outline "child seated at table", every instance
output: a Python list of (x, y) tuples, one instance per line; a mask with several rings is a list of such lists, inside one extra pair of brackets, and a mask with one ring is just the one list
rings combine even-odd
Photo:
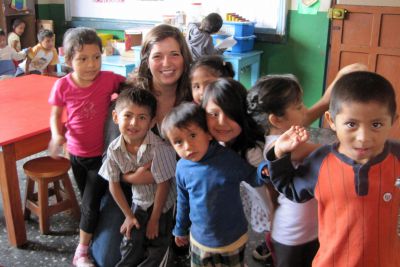
[(44, 29), (39, 32), (37, 36), (39, 43), (32, 48), (28, 49), (27, 58), (21, 63), (18, 66), (15, 76), (21, 76), (25, 74), (41, 74), (46, 73), (50, 74), (56, 72), (56, 65), (58, 62), (58, 55), (56, 50), (54, 46), (54, 33), (50, 30)]
[(7, 45), (6, 40), (6, 36), (5, 32), (1, 29), (0, 30), (0, 80), (13, 77), (15, 73), (15, 66), (13, 62), (13, 60), (21, 60), (25, 58), (26, 56), (25, 52), (16, 52), (14, 49)]

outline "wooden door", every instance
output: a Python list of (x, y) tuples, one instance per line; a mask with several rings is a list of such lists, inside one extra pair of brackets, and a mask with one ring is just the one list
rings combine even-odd
[[(327, 85), (331, 82), (340, 68), (352, 63), (359, 62), (366, 64), (369, 70), (381, 74), (391, 82), (396, 91), (397, 113), (400, 114), (400, 7), (386, 7), (366, 6), (344, 5), (336, 5), (335, 8), (343, 8), (347, 10), (344, 20), (332, 20), (331, 29), (330, 51), (329, 56), (327, 78)], [(391, 137), (398, 139), (400, 138), (400, 119), (398, 119), (392, 130)]]

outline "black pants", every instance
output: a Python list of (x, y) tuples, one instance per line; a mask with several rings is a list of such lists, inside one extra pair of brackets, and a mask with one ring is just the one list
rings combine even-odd
[(97, 224), (101, 200), (108, 186), (108, 182), (98, 175), (98, 172), (102, 164), (102, 157), (87, 158), (70, 155), (70, 158), (72, 169), (82, 200), (81, 210), (80, 229), (87, 233), (93, 233)]
[(151, 240), (146, 237), (147, 224), (152, 212), (152, 207), (151, 207), (145, 211), (136, 206), (133, 208), (135, 216), (139, 223), (140, 229), (132, 228), (131, 233), (131, 239), (123, 238), (120, 248), (121, 250), (121, 259), (115, 267), (129, 267), (138, 266), (143, 267), (147, 266), (150, 267), (159, 266), (169, 246), (172, 233), (173, 221), (173, 210), (172, 208), (168, 211), (160, 216), (159, 223), (159, 234), (157, 238)]
[(275, 267), (312, 267), (312, 262), (319, 248), (319, 243), (317, 239), (301, 245), (293, 246), (289, 246), (279, 243), (272, 239), (272, 243), (276, 258)]

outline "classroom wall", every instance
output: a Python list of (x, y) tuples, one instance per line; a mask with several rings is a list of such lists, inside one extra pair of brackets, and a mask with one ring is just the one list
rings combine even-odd
[[(327, 59), (327, 50), (329, 27), (329, 21), (327, 17), (327, 11), (330, 1), (328, 0), (322, 0), (320, 10), (316, 15), (310, 15), (300, 14), (297, 12), (296, 1), (293, 0), (288, 14), (287, 27), (287, 40), (283, 43), (276, 44), (260, 42), (256, 42), (255, 49), (264, 51), (261, 61), (261, 75), (276, 73), (292, 73), (297, 76), (304, 90), (304, 101), (307, 106), (310, 106), (318, 100), (322, 94), (324, 86), (325, 72), (325, 67)], [(64, 0), (38, 0), (37, 13), (39, 19), (52, 19), (55, 23), (55, 30), (57, 38), (57, 44), (61, 44), (62, 36), (65, 30)], [(249, 70), (244, 69), (242, 82), (248, 88), (250, 87)], [(118, 38), (122, 38), (122, 32), (114, 31), (104, 31), (113, 34)]]
[(64, 0), (38, 0), (37, 2), (36, 9), (37, 19), (44, 19), (53, 20), (54, 24), (54, 31), (56, 35), (56, 46), (62, 46), (62, 41), (63, 35), (66, 30), (65, 18), (64, 5)]
[(327, 53), (329, 21), (327, 18), (327, 12), (319, 12), (315, 15), (308, 15), (298, 14), (296, 10), (290, 10), (288, 16), (287, 27), (287, 41), (281, 44), (261, 43), (256, 41), (255, 49), (263, 51), (261, 66), (261, 75), (270, 74), (287, 73), (291, 73), (297, 76), (304, 90), (304, 101), (307, 106), (310, 106), (320, 98), (323, 92), (325, 75), (325, 68), (327, 57)]

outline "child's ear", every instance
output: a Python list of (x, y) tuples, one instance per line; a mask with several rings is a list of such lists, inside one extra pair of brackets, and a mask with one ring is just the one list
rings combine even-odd
[(268, 120), (271, 125), (275, 128), (280, 129), (281, 127), (281, 123), (282, 121), (280, 117), (274, 114), (269, 114), (268, 116)]
[(212, 141), (213, 139), (212, 135), (208, 132), (207, 133), (209, 141)]
[(72, 60), (65, 60), (65, 64), (69, 67), (72, 68), (71, 61)]
[(325, 114), (325, 118), (328, 123), (330, 127), (333, 131), (336, 131), (336, 127), (334, 122), (334, 118), (331, 115), (329, 111), (326, 111)]
[(396, 113), (392, 120), (392, 125), (396, 123), (399, 117), (400, 116)]
[(115, 109), (114, 111), (113, 109), (112, 114), (112, 116), (114, 123), (118, 125), (118, 114)]
[(153, 117), (150, 123), (150, 129), (152, 129), (156, 124), (156, 117)]

